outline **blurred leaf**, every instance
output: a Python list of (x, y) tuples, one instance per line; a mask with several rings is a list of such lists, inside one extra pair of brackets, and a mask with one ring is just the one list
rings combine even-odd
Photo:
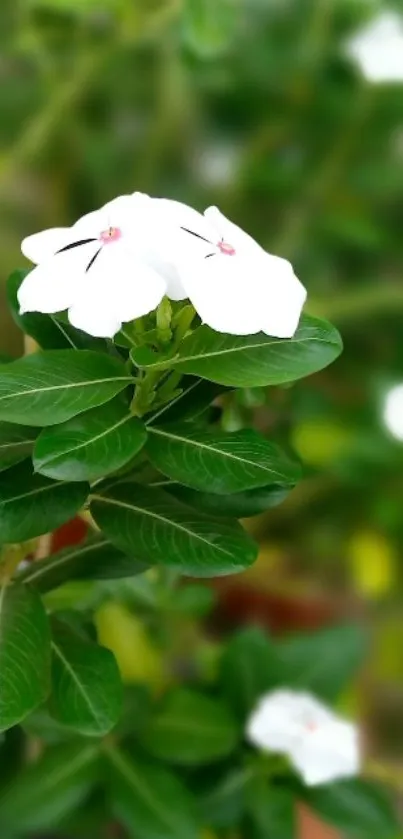
[(32, 835), (33, 831), (47, 831), (57, 827), (62, 817), (75, 810), (84, 799), (97, 780), (98, 772), (97, 762), (98, 754), (98, 745), (86, 743), (58, 745), (48, 750), (35, 762), (27, 766), (10, 784), (0, 791), (0, 819), (3, 831), (7, 831), (7, 836)]
[(91, 539), (82, 544), (65, 549), (44, 559), (31, 564), (20, 574), (19, 579), (30, 584), (43, 593), (58, 587), (71, 580), (82, 580), (124, 578), (132, 574), (141, 573), (148, 567), (143, 563), (136, 562), (116, 548), (104, 538), (100, 537)]
[(239, 12), (240, 6), (232, 0), (221, 0), (217, 2), (213, 0), (185, 0), (183, 11), (182, 30), (185, 44), (200, 57), (208, 58), (220, 54), (228, 48), (234, 37), (239, 19)]
[(35, 353), (3, 366), (1, 370), (0, 385), (0, 419), (25, 425), (51, 425), (62, 422), (93, 407), (105, 403), (132, 382), (123, 363), (109, 356), (87, 350), (51, 350), (46, 352)]
[(51, 531), (73, 517), (86, 501), (90, 487), (85, 483), (54, 482), (40, 475), (33, 474), (31, 462), (25, 461), (0, 474), (0, 503), (1, 537), (4, 542), (21, 542)]
[(117, 398), (106, 404), (72, 418), (66, 422), (46, 428), (40, 434), (35, 445), (33, 461), (36, 471), (55, 479), (75, 481), (87, 480), (91, 482), (119, 469), (134, 457), (144, 444), (146, 439), (146, 431), (144, 425), (137, 419), (131, 416), (127, 406), (121, 399)]
[(289, 460), (279, 447), (268, 441), (252, 429), (245, 429), (228, 434), (219, 430), (201, 429), (188, 423), (182, 424), (150, 427), (146, 448), (149, 458), (155, 467), (173, 480), (195, 489), (211, 493), (228, 494), (266, 486), (270, 484), (287, 485), (296, 483), (300, 473), (298, 465)]
[(165, 699), (160, 709), (151, 717), (141, 737), (142, 744), (152, 756), (175, 764), (192, 766), (210, 762), (225, 757), (234, 750), (242, 732), (224, 704), (218, 700), (184, 688), (180, 688), (171, 692)]
[[(253, 387), (282, 384), (303, 378), (326, 367), (340, 355), (342, 348), (341, 337), (335, 328), (326, 321), (304, 315), (294, 337), (289, 339), (274, 339), (262, 333), (250, 336), (227, 335), (215, 332), (205, 325), (200, 327), (183, 341), (175, 358), (169, 361), (169, 365), (179, 370), (231, 387)], [(167, 359), (154, 357), (140, 348), (132, 353), (134, 362), (140, 367), (157, 370), (164, 369), (168, 364)]]
[(275, 786), (261, 776), (254, 776), (247, 785), (246, 808), (251, 822), (253, 839), (288, 839), (297, 835), (296, 801), (291, 791), (283, 787)]
[(225, 648), (221, 661), (220, 676), (221, 689), (239, 716), (243, 718), (251, 711), (259, 697), (269, 689), (277, 684), (279, 669), (276, 649), (266, 634), (258, 628), (247, 628), (239, 631), (233, 636)]
[(365, 630), (358, 625), (342, 625), (303, 635), (297, 635), (286, 640), (277, 645), (279, 660), (278, 676), (280, 683), (290, 688), (308, 690), (325, 700), (334, 701), (352, 678), (356, 677), (365, 659), (368, 649), (368, 639)]
[(52, 623), (52, 690), (50, 700), (50, 708), (52, 716), (64, 725), (82, 734), (100, 736), (109, 732), (117, 724), (122, 704), (122, 687), (118, 668), (114, 657), (110, 651), (98, 645), (88, 641), (62, 622), (55, 619)]
[(38, 595), (27, 587), (16, 584), (9, 585), (3, 584), (0, 591), (0, 731), (9, 728), (22, 720), (36, 707), (45, 700), (49, 690), (50, 664), (50, 635), (47, 617), (42, 603)]
[(304, 796), (312, 808), (326, 821), (332, 824), (346, 836), (352, 839), (397, 839), (401, 832), (400, 821), (388, 796), (381, 788), (376, 785), (361, 779), (353, 779), (338, 782), (328, 785), (305, 790)]
[(192, 510), (167, 494), (152, 488), (133, 484), (129, 486), (115, 486), (105, 490), (103, 495), (94, 495), (90, 509), (97, 524), (118, 547), (149, 563), (160, 563), (179, 570), (183, 573), (201, 577), (234, 573), (248, 567), (256, 558), (256, 546), (236, 521), (214, 519)]
[(248, 768), (238, 767), (227, 770), (218, 776), (214, 772), (210, 766), (207, 771), (209, 778), (206, 786), (201, 786), (199, 781), (196, 788), (198, 805), (203, 823), (210, 825), (215, 828), (226, 828), (237, 825), (245, 808), (245, 791), (250, 778), (250, 772)]
[(95, 619), (99, 642), (114, 653), (124, 683), (142, 683), (159, 690), (166, 682), (166, 676), (164, 660), (162, 652), (151, 639), (146, 629), (138, 618), (122, 605), (116, 602), (108, 601), (101, 606), (96, 612)]
[(110, 767), (110, 794), (113, 811), (128, 831), (128, 835), (134, 839), (197, 839), (199, 829), (194, 812), (194, 806), (186, 789), (175, 775), (155, 764), (147, 763), (130, 757), (114, 748), (108, 748), (107, 755)]

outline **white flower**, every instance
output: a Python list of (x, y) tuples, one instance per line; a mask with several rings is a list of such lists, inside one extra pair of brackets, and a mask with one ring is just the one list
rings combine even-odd
[(385, 424), (390, 433), (397, 439), (403, 441), (403, 384), (399, 384), (390, 389), (386, 395), (384, 404), (383, 417)]
[(352, 59), (357, 62), (364, 76), (371, 82), (403, 81), (403, 20), (399, 15), (393, 12), (384, 11), (352, 38), (346, 45), (347, 52)]
[[(282, 338), (292, 337), (296, 331), (306, 296), (306, 290), (294, 274), (291, 264), (286, 260), (267, 253), (245, 232), (227, 219), (216, 207), (209, 207), (203, 215), (181, 203), (164, 199), (148, 198), (148, 212), (155, 226), (162, 234), (155, 237), (156, 249), (151, 248), (148, 256), (151, 265), (163, 273), (169, 285), (168, 294), (176, 299), (189, 298), (203, 322), (216, 331), (239, 335), (253, 334), (262, 331), (271, 336)], [(143, 196), (145, 209), (147, 206), (147, 196)]]
[(307, 693), (281, 689), (272, 692), (262, 697), (247, 722), (247, 737), (255, 745), (265, 750), (285, 754), (308, 786), (325, 783), (356, 775), (359, 771), (360, 763), (358, 733), (357, 727), (338, 716), (313, 696)]
[(159, 303), (167, 290), (167, 281), (140, 257), (138, 245), (142, 204), (132, 196), (120, 196), (103, 207), (82, 217), (71, 228), (57, 228), (46, 230), (28, 237), (22, 243), (22, 253), (38, 265), (26, 277), (20, 287), (18, 297), (21, 313), (32, 311), (52, 313), (67, 309), (70, 322), (76, 327), (94, 336), (111, 337), (120, 329), (123, 322), (132, 320), (153, 310)]

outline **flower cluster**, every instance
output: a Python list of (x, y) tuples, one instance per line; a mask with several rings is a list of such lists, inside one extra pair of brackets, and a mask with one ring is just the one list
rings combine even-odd
[(113, 338), (122, 324), (147, 314), (156, 308), (164, 296), (176, 301), (189, 299), (203, 322), (219, 332), (241, 335), (263, 332), (274, 337), (285, 338), (292, 337), (297, 327), (307, 293), (287, 260), (268, 254), (247, 234), (223, 216), (217, 208), (211, 206), (202, 214), (187, 205), (169, 199), (153, 198), (137, 192), (132, 195), (121, 196), (82, 217), (71, 227), (50, 229), (27, 237), (22, 243), (22, 251), (36, 266), (23, 281), (18, 294), (21, 313), (33, 311), (51, 313), (67, 310), (70, 323), (93, 336)]
[(359, 771), (360, 761), (357, 727), (334, 714), (330, 709), (308, 693), (284, 689), (274, 691), (262, 697), (247, 722), (247, 737), (253, 744), (265, 750), (286, 755), (302, 778), (306, 785), (312, 786), (356, 775)]

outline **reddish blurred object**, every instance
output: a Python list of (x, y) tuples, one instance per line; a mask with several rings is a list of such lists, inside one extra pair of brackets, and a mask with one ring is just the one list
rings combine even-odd
[(52, 535), (51, 546), (51, 554), (55, 553), (60, 550), (81, 543), (87, 535), (88, 530), (88, 526), (79, 516), (59, 527)]
[(213, 583), (218, 595), (217, 608), (213, 616), (214, 626), (220, 631), (229, 631), (243, 625), (251, 624), (258, 625), (280, 635), (284, 631), (314, 630), (334, 622), (340, 618), (341, 605), (339, 601), (323, 594), (286, 594), (278, 592), (260, 591), (254, 586), (233, 580), (221, 579)]
[(321, 821), (304, 805), (300, 805), (298, 809), (299, 834), (299, 839), (340, 839), (340, 834), (332, 828)]

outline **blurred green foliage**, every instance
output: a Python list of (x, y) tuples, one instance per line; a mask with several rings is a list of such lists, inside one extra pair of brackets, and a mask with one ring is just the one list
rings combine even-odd
[[(270, 435), (272, 429), (299, 452), (307, 478), (286, 502), (253, 525), (263, 543), (261, 565), (244, 582), (298, 598), (315, 597), (310, 615), (362, 615), (374, 625), (374, 658), (369, 670), (365, 708), (374, 725), (374, 739), (380, 750), (395, 758), (401, 748), (401, 702), (403, 687), (403, 659), (401, 654), (403, 578), (399, 562), (402, 542), (403, 446), (389, 437), (382, 424), (382, 402), (387, 388), (403, 379), (403, 238), (403, 92), (400, 84), (369, 85), (344, 53), (345, 40), (383, 7), (403, 11), (401, 0), (155, 0), (2, 0), (0, 12), (0, 231), (2, 303), (9, 271), (26, 263), (19, 253), (20, 238), (43, 227), (63, 225), (115, 195), (136, 190), (180, 199), (200, 208), (217, 203), (224, 212), (252, 233), (267, 249), (290, 259), (309, 292), (307, 311), (329, 317), (342, 331), (346, 352), (334, 367), (291, 389), (245, 392), (239, 397), (224, 398), (224, 422), (231, 429), (253, 421)], [(18, 355), (21, 338), (1, 305), (1, 350)]]

